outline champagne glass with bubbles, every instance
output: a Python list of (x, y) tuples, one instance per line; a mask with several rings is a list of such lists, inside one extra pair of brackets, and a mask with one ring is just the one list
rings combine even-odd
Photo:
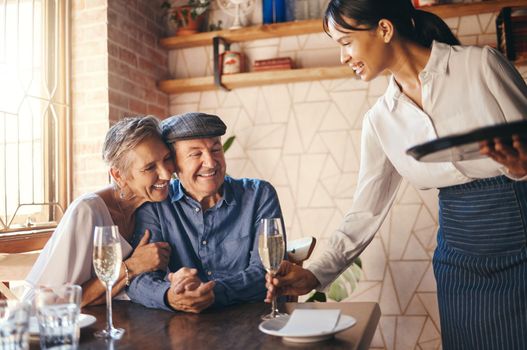
[[(258, 250), (263, 266), (272, 278), (278, 269), (285, 255), (285, 246), (282, 222), (281, 218), (265, 218), (261, 220), (259, 227), (259, 241)], [(270, 314), (262, 316), (262, 319), (267, 320), (286, 315), (278, 311), (276, 303), (276, 296), (274, 296), (271, 303), (272, 309)]]
[(120, 236), (117, 226), (96, 226), (94, 232), (93, 261), (94, 268), (98, 278), (101, 280), (106, 287), (106, 300), (107, 322), (107, 328), (94, 333), (96, 337), (101, 338), (120, 339), (124, 333), (124, 329), (113, 327), (112, 318), (112, 287), (118, 278), (122, 261), (122, 254), (120, 240)]

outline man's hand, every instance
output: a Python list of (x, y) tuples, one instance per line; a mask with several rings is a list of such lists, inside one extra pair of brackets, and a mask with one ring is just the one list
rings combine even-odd
[(283, 261), (280, 266), (280, 267), (274, 276), (271, 276), (268, 272), (266, 275), (266, 286), (268, 290), (265, 301), (270, 302), (275, 295), (289, 295), (296, 296), (306, 294), (319, 285), (319, 281), (315, 277), (312, 272), (299, 266), (287, 261)]
[(512, 147), (504, 142), (499, 138), (494, 138), (493, 142), (489, 141), (482, 141), (480, 144), (480, 153), (488, 156), (497, 162), (505, 166), (510, 174), (516, 177), (522, 177), (527, 175), (527, 145), (521, 139), (519, 135), (513, 135), (512, 140)]
[(149, 230), (146, 230), (144, 235), (130, 257), (126, 260), (127, 268), (128, 266), (132, 278), (144, 272), (151, 272), (157, 270), (165, 270), (169, 261), (171, 249), (169, 243), (165, 242), (161, 242), (149, 243), (150, 237), (151, 235)]
[(215, 283), (213, 280), (203, 284), (197, 276), (197, 269), (182, 268), (175, 273), (169, 273), (169, 279), (171, 282), (171, 286), (167, 292), (167, 299), (171, 307), (177, 310), (186, 312), (199, 313), (214, 303), (215, 298), (213, 290)]

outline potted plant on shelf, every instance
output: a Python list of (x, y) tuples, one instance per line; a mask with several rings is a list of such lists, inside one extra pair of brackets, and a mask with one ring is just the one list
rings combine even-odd
[(168, 19), (169, 29), (175, 30), (175, 35), (183, 36), (193, 34), (199, 32), (205, 21), (207, 12), (211, 4), (211, 0), (172, 0), (170, 1), (163, 1), (161, 8), (165, 10)]

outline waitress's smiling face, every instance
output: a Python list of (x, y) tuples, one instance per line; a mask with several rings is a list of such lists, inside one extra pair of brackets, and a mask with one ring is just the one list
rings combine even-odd
[(352, 30), (344, 28), (330, 19), (328, 21), (328, 32), (332, 39), (336, 41), (341, 47), (341, 62), (348, 65), (363, 81), (369, 81), (373, 79), (383, 72), (387, 66), (386, 62), (389, 54), (385, 31), (381, 27), (381, 22), (386, 20), (381, 20), (376, 28), (371, 28), (366, 25), (357, 24), (353, 19), (342, 17), (347, 23), (358, 30)]

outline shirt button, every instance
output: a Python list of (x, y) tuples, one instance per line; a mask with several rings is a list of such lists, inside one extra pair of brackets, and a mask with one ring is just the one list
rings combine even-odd
[(197, 206), (195, 209), (196, 212), (199, 212), (200, 210), (199, 206), (198, 208)]
[(205, 241), (204, 239), (202, 242), (203, 245), (206, 245), (207, 243), (206, 239)]
[(211, 271), (207, 271), (207, 275), (210, 275), (208, 276), (212, 275), (212, 272)]

